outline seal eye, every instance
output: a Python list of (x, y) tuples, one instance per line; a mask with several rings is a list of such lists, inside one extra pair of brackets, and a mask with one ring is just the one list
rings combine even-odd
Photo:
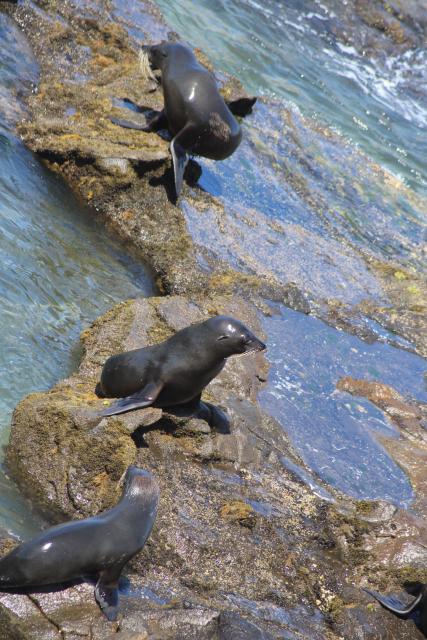
[(218, 341), (222, 340), (227, 339), (230, 337), (226, 335), (224, 335), (219, 337), (218, 336), (217, 341)]

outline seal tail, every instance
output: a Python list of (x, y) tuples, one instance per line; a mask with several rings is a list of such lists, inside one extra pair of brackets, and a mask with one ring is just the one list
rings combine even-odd
[(395, 614), (403, 618), (407, 618), (418, 606), (420, 604), (423, 597), (423, 593), (422, 589), (420, 593), (410, 605), (406, 605), (398, 599), (391, 596), (384, 596), (374, 591), (364, 588), (363, 590), (374, 598), (385, 608)]

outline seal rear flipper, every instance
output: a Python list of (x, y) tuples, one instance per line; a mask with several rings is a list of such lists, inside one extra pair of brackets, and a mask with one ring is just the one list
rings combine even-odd
[(374, 598), (385, 608), (399, 616), (405, 618), (407, 618), (417, 607), (420, 604), (423, 597), (423, 590), (420, 593), (410, 605), (406, 605), (396, 598), (391, 596), (384, 596), (374, 591), (370, 590), (364, 587), (363, 590)]
[(227, 106), (233, 115), (240, 117), (244, 117), (252, 113), (253, 107), (257, 100), (257, 97), (250, 97), (246, 98), (245, 97), (232, 101), (226, 101)]
[(148, 132), (150, 131), (149, 125), (142, 125), (123, 119), (113, 117), (109, 117), (109, 120), (114, 124), (121, 127), (131, 129)]
[(189, 158), (185, 150), (180, 144), (177, 139), (180, 135), (179, 133), (172, 141), (170, 146), (172, 155), (173, 161), (175, 184), (176, 197), (178, 199), (182, 190), (184, 172), (189, 159)]
[(159, 382), (151, 382), (146, 384), (144, 388), (137, 392), (124, 398), (119, 400), (109, 407), (99, 413), (100, 416), (109, 416), (116, 415), (140, 408), (148, 407), (153, 403), (160, 393), (164, 386), (162, 382), (158, 381)]
[(95, 588), (95, 598), (103, 612), (109, 621), (113, 621), (117, 620), (119, 609), (118, 577), (114, 580), (109, 579), (109, 571), (102, 573)]
[(204, 408), (206, 408), (208, 413), (204, 419), (208, 422), (209, 425), (215, 432), (223, 434), (231, 434), (230, 422), (225, 412), (218, 407), (208, 402), (201, 401), (199, 406), (202, 411), (202, 413)]

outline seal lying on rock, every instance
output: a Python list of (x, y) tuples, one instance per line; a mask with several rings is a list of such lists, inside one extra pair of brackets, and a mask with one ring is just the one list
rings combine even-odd
[(151, 69), (159, 69), (162, 74), (162, 83), (164, 98), (164, 109), (145, 127), (123, 120), (111, 118), (113, 123), (124, 127), (152, 131), (168, 128), (173, 137), (170, 147), (173, 160), (176, 196), (179, 197), (182, 188), (184, 171), (188, 160), (188, 154), (197, 155), (216, 160), (222, 160), (230, 156), (240, 144), (242, 136), (241, 127), (232, 113), (241, 116), (250, 112), (257, 98), (242, 98), (227, 105), (219, 92), (213, 74), (200, 64), (189, 47), (179, 42), (163, 42), (157, 45), (142, 47), (143, 52), (147, 55)]
[(427, 583), (421, 586), (419, 594), (410, 605), (406, 605), (396, 598), (389, 596), (384, 596), (374, 591), (364, 588), (363, 590), (374, 598), (386, 609), (405, 619), (409, 617), (415, 610), (419, 609), (421, 614), (421, 629), (427, 636)]
[(265, 345), (240, 322), (230, 317), (222, 316), (215, 316), (203, 322), (184, 328), (162, 343), (112, 356), (104, 364), (100, 381), (95, 391), (99, 397), (118, 397), (123, 398), (101, 412), (101, 416), (110, 416), (149, 406), (164, 408), (191, 409), (191, 413), (196, 414), (205, 419), (214, 427), (224, 431), (228, 429), (228, 419), (212, 405), (200, 401), (202, 389), (223, 369), (228, 357), (237, 354), (265, 350)]
[(62, 583), (88, 576), (98, 576), (95, 590), (95, 598), (109, 620), (116, 620), (118, 612), (118, 581), (123, 568), (128, 561), (143, 548), (154, 524), (159, 496), (158, 484), (151, 474), (131, 465), (127, 470), (124, 490), (121, 500), (115, 507), (96, 516), (82, 520), (69, 522), (50, 528), (14, 549), (0, 560), (0, 589), (19, 588), (29, 588)]

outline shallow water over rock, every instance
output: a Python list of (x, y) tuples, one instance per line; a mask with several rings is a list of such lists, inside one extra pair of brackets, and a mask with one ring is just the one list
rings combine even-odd
[(322, 321), (283, 307), (276, 314), (264, 321), (264, 329), (269, 337), (268, 358), (271, 364), (267, 386), (260, 394), (261, 403), (283, 426), (307, 465), (323, 480), (354, 497), (373, 499), (384, 498), (400, 506), (408, 506), (414, 495), (405, 473), (393, 460), (376, 439), (377, 434), (391, 439), (399, 437), (398, 430), (381, 411), (364, 398), (351, 396), (336, 389), (337, 382), (344, 376), (383, 382), (398, 390), (402, 394), (412, 396), (422, 401), (427, 400), (423, 377), (427, 367), (423, 359), (385, 344), (368, 344), (355, 337), (327, 326)]

